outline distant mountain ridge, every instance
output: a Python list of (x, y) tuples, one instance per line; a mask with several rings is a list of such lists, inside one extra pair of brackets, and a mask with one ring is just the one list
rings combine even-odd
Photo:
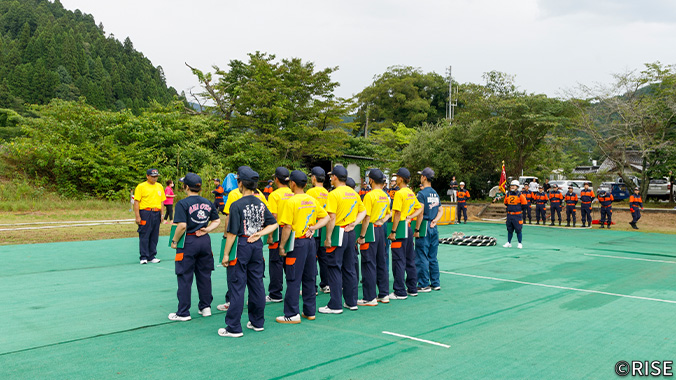
[(94, 16), (77, 11), (66, 10), (59, 1), (37, 0), (0, 0), (0, 108), (20, 110), (24, 103), (35, 104), (46, 104), (53, 98), (75, 100), (82, 96), (86, 97), (88, 103), (100, 109), (109, 110), (131, 109), (136, 112), (156, 101), (165, 105), (177, 94), (175, 89), (167, 86), (161, 65), (156, 67), (141, 53), (135, 50), (129, 37), (123, 43), (111, 36), (106, 37), (101, 23), (97, 27)]

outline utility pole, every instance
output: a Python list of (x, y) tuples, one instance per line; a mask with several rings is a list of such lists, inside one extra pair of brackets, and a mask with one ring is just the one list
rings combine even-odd
[(364, 138), (368, 138), (368, 128), (369, 120), (370, 106), (371, 105), (367, 104), (366, 113), (366, 120), (365, 125)]
[[(455, 108), (457, 105), (457, 97), (455, 101), (453, 101), (453, 87), (452, 70), (452, 66), (449, 66), (449, 98), (447, 114), (447, 119), (449, 120), (449, 124), (452, 124), (453, 118), (454, 120), (454, 112)], [(457, 87), (456, 89), (456, 95), (457, 93)]]

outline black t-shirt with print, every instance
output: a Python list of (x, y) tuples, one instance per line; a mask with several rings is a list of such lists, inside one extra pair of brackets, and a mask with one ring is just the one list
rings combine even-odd
[(262, 201), (252, 195), (245, 196), (231, 204), (227, 232), (239, 236), (250, 236), (257, 232), (261, 231), (265, 227), (276, 223), (275, 218)]
[(204, 227), (208, 226), (209, 221), (215, 220), (219, 219), (218, 211), (212, 202), (200, 196), (190, 196), (176, 203), (176, 210), (174, 218), (174, 223), (186, 223), (187, 225), (186, 229), (187, 233), (193, 233)]

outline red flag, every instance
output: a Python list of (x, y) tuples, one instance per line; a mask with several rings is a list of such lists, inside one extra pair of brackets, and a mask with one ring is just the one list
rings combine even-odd
[(506, 191), (506, 178), (507, 180), (505, 169), (504, 160), (502, 163), (502, 170), (499, 182), (499, 188), (504, 194)]

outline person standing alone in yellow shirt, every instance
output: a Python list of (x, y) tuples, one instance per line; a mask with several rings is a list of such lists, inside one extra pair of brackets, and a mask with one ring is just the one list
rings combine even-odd
[[(395, 194), (392, 207), (392, 229), (388, 237), (392, 241), (391, 245), (392, 259), (392, 268), (394, 279), (393, 292), (389, 296), (390, 299), (406, 299), (408, 295), (417, 296), (417, 272), (415, 260), (416, 256), (413, 244), (413, 233), (410, 227), (411, 220), (422, 214), (423, 210), (416, 196), (408, 186), (410, 179), (410, 172), (405, 168), (400, 168), (396, 174), (397, 178), (396, 183), (400, 189)], [(406, 223), (407, 232), (406, 237), (396, 238), (396, 232), (400, 223)], [(406, 281), (403, 280), (406, 275)]]
[[(330, 314), (339, 314), (343, 312), (341, 301), (344, 295), (345, 306), (352, 310), (357, 310), (358, 286), (358, 279), (355, 266), (357, 262), (355, 244), (356, 246), (356, 237), (354, 229), (357, 224), (361, 223), (366, 214), (364, 206), (358, 194), (345, 184), (348, 174), (345, 167), (336, 165), (330, 174), (331, 182), (335, 189), (329, 193), (326, 210), (330, 217), (326, 230), (327, 234), (324, 244), (326, 248), (328, 263), (328, 277), (331, 297), (327, 306), (319, 308), (319, 313)], [(334, 232), (339, 234), (332, 240)], [(340, 227), (335, 232), (334, 227)], [(336, 245), (331, 243), (335, 239)]]
[(146, 173), (147, 181), (137, 185), (134, 194), (134, 203), (135, 221), (138, 226), (140, 258), (140, 264), (155, 263), (159, 263), (160, 259), (156, 258), (159, 233), (161, 222), (161, 216), (162, 204), (166, 199), (163, 186), (157, 182), (159, 175), (158, 169), (148, 169)]

